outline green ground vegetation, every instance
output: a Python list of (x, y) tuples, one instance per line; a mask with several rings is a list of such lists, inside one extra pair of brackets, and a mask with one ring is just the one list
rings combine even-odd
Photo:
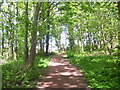
[(70, 52), (68, 52), (66, 53), (68, 58), (69, 58), (70, 62), (71, 63), (77, 67), (82, 70), (82, 71), (85, 76), (88, 83), (88, 87), (91, 88), (120, 88), (119, 84), (120, 76), (119, 78), (120, 72), (120, 70), (117, 64), (118, 58), (117, 56), (109, 55), (102, 55), (104, 54), (99, 55), (93, 54), (93, 55), (89, 53), (85, 53), (77, 54)]
[(42, 79), (42, 75), (41, 71), (42, 69), (46, 69), (48, 66), (51, 56), (55, 54), (56, 53), (50, 53), (50, 56), (46, 57), (40, 55), (40, 53), (38, 53), (36, 57), (36, 59), (32, 68), (30, 68), (28, 64), (27, 66), (21, 57), (21, 60), (19, 57), (19, 60), (13, 60), (5, 61), (7, 62), (1, 65), (2, 67), (2, 87), (5, 88), (14, 88), (12, 87), (17, 88), (33, 88), (36, 84), (36, 80), (39, 79), (37, 78)]

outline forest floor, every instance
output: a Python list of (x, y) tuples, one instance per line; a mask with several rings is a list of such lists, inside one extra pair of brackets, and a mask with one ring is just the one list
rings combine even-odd
[(63, 58), (64, 54), (62, 53), (57, 54), (59, 55), (52, 56), (51, 60), (50, 58), (50, 63), (48, 68), (46, 70), (42, 70), (43, 74), (43, 78), (42, 80), (38, 80), (36, 87), (39, 88), (87, 88), (87, 85), (86, 80), (80, 70), (79, 70), (74, 66), (69, 63), (68, 60)]

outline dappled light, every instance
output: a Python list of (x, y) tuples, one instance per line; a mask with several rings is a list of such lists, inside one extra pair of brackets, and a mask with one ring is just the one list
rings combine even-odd
[[(79, 71), (81, 70), (79, 70), (74, 66), (70, 64), (66, 59), (65, 61), (63, 57), (62, 59), (62, 55), (64, 54), (58, 54), (60, 55), (53, 56), (51, 59), (51, 63), (49, 64), (49, 68), (44, 72), (46, 72), (46, 76), (45, 74), (43, 81), (44, 80), (43, 82), (38, 82), (37, 85), (38, 83), (37, 87), (39, 88), (46, 87), (57, 88), (55, 87), (60, 88), (86, 88), (87, 84), (85, 81), (86, 81), (84, 77), (83, 78), (83, 74)], [(58, 58), (60, 59), (57, 59)]]
[[(85, 56), (80, 54), (76, 54), (70, 58), (67, 59), (70, 59), (70, 63), (73, 64), (80, 69), (82, 69), (83, 73), (84, 73), (86, 78), (87, 78), (87, 82), (89, 83), (89, 87), (95, 87), (104, 88), (108, 88), (116, 86), (117, 88), (118, 84), (117, 82), (119, 82), (118, 80), (119, 74), (118, 76), (119, 71), (117, 67), (116, 66), (116, 62), (117, 58), (116, 60), (117, 57), (109, 55), (99, 55), (89, 56), (89, 54)], [(70, 53), (66, 54), (69, 55), (69, 54)], [(75, 74), (77, 73), (75, 72), (74, 72)]]
[(112, 2), (112, 0), (92, 0), (96, 2), (92, 2), (91, 0), (81, 0), (78, 3), (77, 0), (68, 0), (68, 2), (64, 2), (64, 0), (38, 0), (38, 3), (34, 0), (30, 0), (18, 2), (22, 0), (0, 0), (0, 52), (0, 88), (6, 89), (11, 88), (31, 88), (47, 90), (78, 90), (82, 88), (84, 90), (88, 90), (92, 88), (111, 88), (117, 90), (116, 88), (120, 88), (119, 82), (120, 78), (120, 44), (119, 40), (120, 35), (119, 32), (120, 24), (119, 26), (120, 16), (120, 1)]

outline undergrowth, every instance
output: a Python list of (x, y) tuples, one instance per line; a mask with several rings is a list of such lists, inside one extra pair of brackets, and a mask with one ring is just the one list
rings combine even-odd
[(49, 61), (50, 57), (51, 56), (47, 57), (39, 56), (39, 53), (36, 57), (36, 59), (34, 63), (34, 67), (32, 68), (29, 67), (29, 65), (26, 65), (23, 60), (24, 59), (20, 59), (20, 58), (17, 60), (10, 60), (6, 62), (8, 63), (3, 64), (2, 67), (2, 88), (31, 88), (35, 86), (36, 85), (35, 81), (38, 77), (39, 79), (42, 78), (42, 73), (41, 75), (40, 69), (45, 68), (49, 67), (48, 66)]
[(118, 59), (118, 57), (117, 56), (109, 55), (102, 55), (104, 54), (98, 55), (90, 55), (90, 53), (85, 53), (77, 54), (73, 52), (67, 52), (66, 54), (70, 61), (70, 63), (74, 64), (75, 66), (82, 70), (83, 74), (84, 74), (86, 79), (87, 79), (88, 87), (91, 88), (120, 88), (119, 82), (120, 78), (119, 76), (120, 74), (120, 70), (117, 63)]

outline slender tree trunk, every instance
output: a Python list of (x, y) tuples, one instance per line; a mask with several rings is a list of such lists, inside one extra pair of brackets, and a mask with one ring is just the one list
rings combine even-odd
[[(3, 23), (1, 24), (2, 34), (1, 33), (2, 37), (0, 37), (2, 40), (2, 48), (0, 48), (1, 54), (3, 57), (3, 51), (4, 53), (3, 48), (4, 45), (3, 44), (4, 39), (3, 41)], [(1, 12), (1, 7), (3, 2), (0, 2), (0, 14), (2, 17)]]
[(74, 40), (70, 35), (69, 40), (70, 46), (70, 50), (73, 50), (74, 48)]
[(40, 46), (40, 51), (43, 51), (42, 43), (42, 39), (39, 40)]
[[(16, 56), (15, 54), (15, 59), (17, 59), (17, 55), (18, 49), (17, 51), (18, 44), (17, 35), (18, 37), (17, 32), (18, 34), (17, 30), (18, 32), (18, 26), (16, 26), (15, 35), (15, 52)], [(19, 18), (18, 13), (19, 13), (18, 10), (18, 1), (16, 4), (16, 14), (17, 18), (16, 16), (16, 22), (18, 22), (18, 16)]]
[(25, 58), (25, 62), (28, 62), (28, 2), (26, 2), (25, 5), (25, 37), (24, 41), (25, 45), (25, 52), (24, 50)]
[(107, 53), (107, 46), (105, 37), (102, 31), (103, 41), (104, 48), (103, 46), (103, 48), (105, 52), (106, 55)]
[(52, 35), (51, 38), (51, 51), (49, 52), (52, 52)]
[[(14, 30), (12, 22), (13, 17), (11, 16), (9, 16), (8, 20), (9, 20), (10, 26), (9, 30), (10, 28), (10, 33), (8, 34), (9, 36), (9, 41), (8, 39), (9, 47), (10, 47), (8, 53), (9, 51), (9, 55), (11, 55), (13, 59), (14, 55), (14, 44), (13, 46), (14, 42), (14, 32), (13, 28)], [(11, 9), (10, 8), (14, 6), (12, 4), (11, 6), (11, 2), (9, 6), (8, 4), (8, 9), (9, 13), (11, 13)], [(12, 19), (11, 20), (11, 18), (12, 18)]]
[(13, 45), (14, 41), (14, 31), (11, 31), (10, 34), (11, 48), (11, 54), (13, 58), (14, 56), (14, 48), (13, 50), (14, 46), (14, 43)]
[(37, 34), (37, 28), (38, 20), (38, 16), (40, 8), (40, 2), (37, 2), (36, 7), (34, 14), (34, 20), (33, 25), (33, 29), (31, 33), (32, 38), (31, 39), (31, 46), (30, 55), (31, 67), (33, 66), (35, 58), (36, 50)]
[(46, 23), (48, 23), (47, 27), (48, 31), (46, 35), (46, 49), (45, 56), (49, 56), (48, 55), (49, 50), (48, 52), (49, 48), (49, 36), (50, 24), (49, 18), (50, 16), (50, 10), (49, 1), (48, 4), (48, 10), (47, 14), (48, 12), (47, 18), (48, 16), (48, 22)]
[(2, 26), (2, 57), (4, 54), (4, 32), (3, 23)]
[(82, 30), (81, 33), (81, 37), (82, 35), (81, 40), (82, 52), (84, 52), (84, 45), (85, 47), (84, 42), (84, 37), (82, 36), (84, 32)]
[(9, 33), (7, 29), (6, 33), (7, 37), (7, 60), (9, 57), (10, 52), (9, 47)]
[(89, 50), (91, 54), (92, 51), (92, 47), (91, 36), (91, 32), (88, 33), (89, 43), (89, 47), (90, 49)]
[(113, 37), (111, 33), (110, 35), (110, 39), (109, 42), (110, 46), (111, 47), (107, 46), (109, 54), (111, 55), (112, 54), (113, 44)]
[(43, 52), (45, 52), (44, 47), (45, 49), (44, 45), (45, 41), (45, 37), (43, 35), (42, 44)]
[[(119, 43), (118, 48), (118, 58), (119, 56), (118, 61), (118, 67), (120, 67), (120, 59), (119, 61), (120, 57), (120, 32), (119, 28), (120, 30), (120, 25), (118, 27), (118, 45)], [(118, 19), (120, 24), (120, 2), (119, 0), (118, 3), (118, 14), (119, 18)]]
[(49, 44), (49, 33), (47, 33), (46, 38), (46, 51), (45, 56), (48, 56)]
[[(118, 43), (119, 43), (118, 51), (120, 51), (120, 30), (119, 31), (120, 27), (120, 24), (118, 27), (118, 41), (119, 39)], [(119, 24), (120, 22), (120, 0), (118, 3), (118, 8), (119, 20)], [(119, 58), (120, 56), (120, 52), (118, 54)]]
[(106, 55), (107, 53), (107, 49), (106, 38), (104, 37), (106, 37), (104, 32), (103, 31), (103, 24), (101, 27), (102, 32), (101, 30), (101, 34), (103, 39), (103, 43), (104, 47), (103, 48)]
[(95, 39), (94, 41), (94, 49), (97, 50), (98, 48), (98, 43)]
[(83, 39), (79, 42), (81, 42), (81, 51), (84, 52), (84, 39)]
[(40, 34), (43, 33), (39, 31), (39, 38), (40, 36), (39, 41), (39, 50), (43, 53), (44, 51), (43, 48), (44, 50), (43, 45), (43, 37), (42, 39), (43, 35), (44, 34)]
[(0, 13), (1, 11), (1, 7), (3, 2), (0, 2)]
[(108, 53), (107, 52), (108, 51), (109, 52), (108, 42), (107, 39), (106, 35), (104, 35), (104, 46), (106, 50), (106, 55), (107, 54), (110, 54)]
[(100, 46), (100, 50), (102, 50), (102, 40), (99, 42)]
[[(93, 43), (94, 49), (94, 50), (98, 49), (98, 46), (97, 41), (95, 37), (93, 37), (94, 45)], [(96, 36), (96, 33), (94, 33), (94, 36)]]
[(68, 29), (69, 36), (69, 40), (70, 50), (74, 51), (75, 50), (74, 46), (75, 44), (73, 34), (73, 28), (71, 28), (71, 25)]

